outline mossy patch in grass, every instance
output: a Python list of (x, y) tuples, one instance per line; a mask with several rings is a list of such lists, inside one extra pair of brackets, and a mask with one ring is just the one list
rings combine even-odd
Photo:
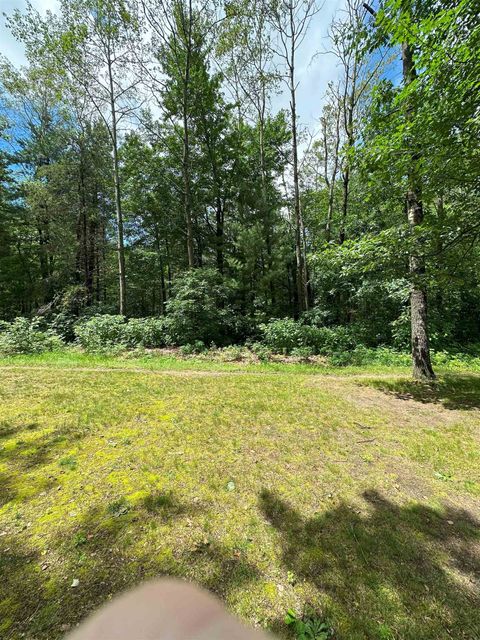
[(0, 574), (0, 619), (2, 639), (15, 640), (23, 636), (55, 640), (101, 603), (129, 586), (163, 575), (174, 575), (195, 581), (221, 596), (230, 610), (251, 622), (288, 634), (284, 620), (288, 608), (301, 613), (307, 603), (333, 628), (335, 639), (468, 640), (480, 637), (478, 482), (480, 428), (476, 381), (468, 382), (468, 402), (445, 401), (459, 389), (466, 374), (441, 378), (441, 398), (416, 390), (404, 398), (409, 379), (393, 377), (321, 375), (314, 369), (197, 370), (169, 372), (120, 368), (102, 360), (102, 369), (82, 370), (83, 362), (56, 361), (40, 371), (27, 366), (0, 370)]

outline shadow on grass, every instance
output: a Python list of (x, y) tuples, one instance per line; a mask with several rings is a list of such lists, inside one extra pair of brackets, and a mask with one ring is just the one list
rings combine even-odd
[(0, 433), (0, 438), (5, 438), (17, 433), (22, 432), (11, 447), (0, 446), (0, 462), (14, 463), (18, 470), (28, 471), (40, 466), (47, 464), (56, 458), (61, 451), (71, 445), (74, 441), (82, 439), (87, 433), (86, 429), (76, 425), (65, 425), (59, 428), (52, 430), (32, 439), (24, 437), (23, 430), (34, 431), (38, 426), (33, 423), (26, 426), (3, 425), (4, 429)]
[(21, 545), (16, 536), (10, 535), (6, 536), (2, 535), (0, 539), (0, 638), (7, 640), (15, 640), (21, 636), (15, 631), (17, 620), (23, 620), (22, 627), (27, 630), (32, 619), (41, 610), (42, 602), (38, 597), (42, 592), (42, 578), (39, 566), (40, 559), (38, 552), (30, 550)]
[(10, 475), (0, 472), (0, 508), (15, 498), (16, 494)]
[(379, 390), (393, 395), (399, 399), (406, 400), (413, 400), (425, 403), (437, 403), (448, 409), (455, 409), (466, 410), (480, 408), (480, 376), (465, 374), (445, 374), (438, 380), (431, 383), (425, 383), (418, 381), (404, 379), (394, 380), (371, 380), (364, 384)]
[[(338, 638), (378, 640), (436, 640), (449, 638), (474, 640), (480, 638), (480, 559), (478, 547), (480, 536), (479, 524), (464, 510), (449, 508), (443, 513), (421, 505), (398, 507), (373, 490), (363, 494), (370, 510), (368, 515), (361, 515), (344, 503), (312, 519), (304, 519), (300, 513), (274, 493), (264, 491), (260, 497), (260, 509), (279, 534), (284, 567), (294, 574), (299, 582), (307, 581), (319, 591), (319, 600), (316, 604), (322, 615), (337, 630)], [(279, 631), (283, 624), (277, 620), (271, 627)]]
[[(7, 583), (0, 584), (0, 607), (4, 606), (5, 619), (9, 619), (9, 626), (0, 637), (10, 640), (25, 637), (53, 640), (60, 638), (95, 609), (115, 595), (142, 582), (166, 575), (193, 580), (222, 597), (227, 597), (229, 591), (258, 578), (257, 570), (243, 558), (216, 541), (199, 538), (178, 539), (172, 547), (160, 544), (158, 536), (153, 543), (148, 534), (174, 521), (197, 516), (205, 509), (201, 504), (188, 504), (178, 500), (173, 493), (153, 493), (135, 506), (123, 500), (93, 508), (74, 524), (61, 530), (50, 545), (55, 551), (57, 560), (48, 565), (38, 554), (26, 550), (21, 553), (16, 550), (13, 559), (9, 555), (13, 547), (13, 538), (4, 539), (0, 549), (0, 568), (7, 567), (9, 572)], [(72, 586), (74, 580), (78, 580), (78, 586)]]

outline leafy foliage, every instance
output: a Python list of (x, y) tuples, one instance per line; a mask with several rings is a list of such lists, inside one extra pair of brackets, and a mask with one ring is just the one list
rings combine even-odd
[(11, 323), (3, 322), (0, 326), (0, 353), (7, 355), (24, 354), (32, 354), (58, 350), (64, 345), (60, 337), (50, 330), (42, 330), (40, 320), (30, 320), (26, 318), (18, 317)]
[(177, 278), (174, 285), (172, 297), (167, 303), (166, 327), (170, 343), (180, 345), (193, 344), (199, 341), (207, 345), (213, 343), (220, 345), (231, 343), (241, 335), (242, 328), (240, 318), (235, 314), (232, 302), (233, 288), (231, 283), (222, 278), (216, 269), (200, 269), (190, 270)]
[(275, 352), (284, 354), (297, 353), (298, 355), (312, 353), (329, 355), (336, 352), (347, 352), (355, 348), (360, 340), (355, 326), (347, 327), (340, 326), (332, 327), (319, 327), (308, 325), (290, 318), (279, 320), (273, 320), (266, 324), (261, 325), (265, 344)]
[(292, 609), (288, 610), (285, 619), (285, 623), (293, 630), (296, 640), (328, 640), (333, 637), (333, 631), (327, 624), (316, 616), (314, 611), (307, 608), (302, 616), (298, 616)]
[[(329, 38), (340, 63), (338, 77), (328, 86), (317, 132), (299, 164), (300, 220), (296, 189), (292, 188), (295, 120), (287, 110), (273, 110), (271, 98), (288, 68), (275, 58), (276, 26), (288, 23), (290, 3), (228, 1), (221, 21), (216, 3), (153, 0), (117, 2), (92, 0), (60, 0), (60, 11), (43, 16), (30, 6), (7, 17), (8, 27), (25, 48), (27, 64), (18, 70), (4, 58), (0, 64), (1, 117), (0, 129), (0, 318), (10, 321), (17, 316), (36, 317), (68, 343), (76, 338), (75, 326), (89, 317), (119, 312), (119, 271), (124, 271), (126, 286), (125, 314), (130, 321), (96, 320), (102, 339), (79, 328), (78, 339), (92, 349), (183, 345), (186, 350), (264, 339), (254, 347), (266, 359), (271, 351), (304, 357), (318, 353), (346, 363), (371, 347), (408, 350), (411, 340), (410, 294), (415, 287), (426, 294), (425, 321), (433, 351), (457, 351), (480, 341), (479, 222), (480, 191), (479, 112), (479, 15), (472, 1), (384, 0), (373, 18), (360, 0), (345, 0), (345, 9), (334, 17)], [(404, 213), (413, 174), (423, 219), (413, 228)], [(410, 51), (412, 71), (407, 79), (401, 62), (401, 49)], [(120, 229), (123, 233), (124, 269), (119, 263)], [(295, 2), (297, 18), (312, 2)], [(422, 266), (414, 272), (411, 267), (414, 255)], [(300, 270), (308, 282), (298, 290)], [(122, 126), (134, 113), (137, 125)]]
[(124, 316), (114, 315), (98, 315), (85, 320), (80, 320), (75, 327), (75, 334), (80, 345), (88, 352), (95, 352), (112, 351), (138, 347), (154, 348), (166, 345), (165, 321), (161, 318), (138, 318), (127, 321)]

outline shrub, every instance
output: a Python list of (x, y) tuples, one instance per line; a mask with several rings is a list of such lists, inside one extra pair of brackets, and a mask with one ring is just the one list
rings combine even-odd
[(52, 316), (48, 321), (49, 328), (66, 342), (72, 342), (75, 337), (75, 325), (79, 318), (65, 312), (61, 312)]
[(173, 295), (167, 303), (166, 327), (170, 343), (180, 345), (193, 344), (197, 341), (201, 341), (206, 345), (213, 343), (221, 346), (234, 342), (240, 331), (239, 323), (235, 316), (231, 301), (233, 294), (232, 284), (224, 280), (220, 273), (214, 269), (201, 268), (188, 271), (176, 279), (173, 288)]
[(83, 285), (75, 285), (67, 288), (56, 296), (53, 301), (38, 310), (37, 315), (39, 325), (45, 329), (50, 329), (59, 336), (61, 337), (64, 342), (72, 342), (75, 338), (74, 328), (80, 317), (89, 309), (88, 304), (88, 291)]
[(11, 323), (6, 321), (0, 320), (0, 334), (10, 329)]
[(123, 349), (134, 349), (139, 347), (152, 348), (166, 346), (165, 319), (156, 317), (142, 318), (136, 318), (126, 321), (125, 316), (113, 315), (98, 315), (76, 324), (75, 331), (79, 344), (87, 351), (94, 352), (104, 352), (119, 351)]
[(135, 318), (131, 319), (124, 325), (123, 330), (124, 342), (129, 347), (135, 347), (142, 346), (146, 348), (157, 348), (166, 346), (166, 323), (164, 318), (152, 317), (147, 318)]
[(405, 352), (400, 352), (390, 348), (385, 347), (369, 348), (359, 345), (354, 350), (341, 352), (336, 352), (331, 355), (330, 360), (331, 364), (335, 366), (363, 366), (376, 364), (390, 366), (410, 366), (411, 362), (411, 355)]
[(75, 333), (79, 343), (86, 351), (93, 352), (102, 352), (118, 350), (127, 347), (127, 338), (125, 328), (126, 321), (124, 316), (116, 315), (102, 315), (93, 317), (76, 325), (75, 329)]
[(264, 362), (268, 362), (270, 359), (272, 354), (272, 350), (267, 346), (261, 343), (256, 342), (251, 345), (251, 351), (257, 356), (260, 361)]
[(278, 353), (282, 353), (289, 354), (293, 349), (308, 346), (305, 340), (306, 337), (305, 326), (291, 318), (271, 320), (269, 323), (260, 325), (263, 336), (264, 343), (274, 351)]
[(244, 347), (237, 345), (232, 345), (217, 350), (217, 355), (219, 360), (226, 362), (237, 362), (242, 360), (244, 356), (248, 353)]
[(350, 351), (358, 345), (360, 339), (356, 336), (354, 327), (317, 327), (306, 325), (299, 321), (289, 318), (274, 320), (261, 326), (264, 343), (274, 351), (278, 353), (289, 354), (299, 349), (310, 349), (312, 353), (328, 355), (337, 352)]
[(312, 328), (311, 339), (311, 343), (318, 353), (325, 355), (341, 352), (348, 352), (354, 350), (356, 347), (361, 345), (361, 338), (357, 333), (355, 326), (340, 326)]
[(61, 338), (50, 330), (42, 331), (37, 320), (30, 321), (28, 318), (18, 317), (11, 323), (2, 323), (2, 327), (0, 327), (0, 352), (7, 355), (40, 353), (60, 349), (63, 345)]
[(314, 349), (311, 347), (297, 347), (293, 349), (292, 348), (291, 354), (292, 356), (303, 359), (307, 359), (312, 356), (314, 355)]
[(198, 354), (203, 353), (207, 351), (207, 349), (203, 341), (198, 340), (193, 343), (188, 343), (181, 346), (180, 350), (181, 354), (186, 356)]

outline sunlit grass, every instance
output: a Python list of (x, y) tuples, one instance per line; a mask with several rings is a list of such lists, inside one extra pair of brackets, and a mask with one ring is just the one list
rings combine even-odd
[(386, 378), (386, 368), (335, 370), (302, 365), (251, 365), (142, 357), (127, 359), (66, 353), (1, 360), (0, 388), (0, 637), (57, 639), (95, 607), (125, 587), (167, 573), (193, 580), (218, 593), (231, 610), (252, 623), (286, 633), (282, 620), (289, 607), (300, 612), (307, 601), (333, 626), (338, 639), (480, 638), (478, 568), (480, 475), (480, 377), (467, 373), (442, 376), (437, 390), (411, 384), (405, 370), (394, 370), (396, 377)]

